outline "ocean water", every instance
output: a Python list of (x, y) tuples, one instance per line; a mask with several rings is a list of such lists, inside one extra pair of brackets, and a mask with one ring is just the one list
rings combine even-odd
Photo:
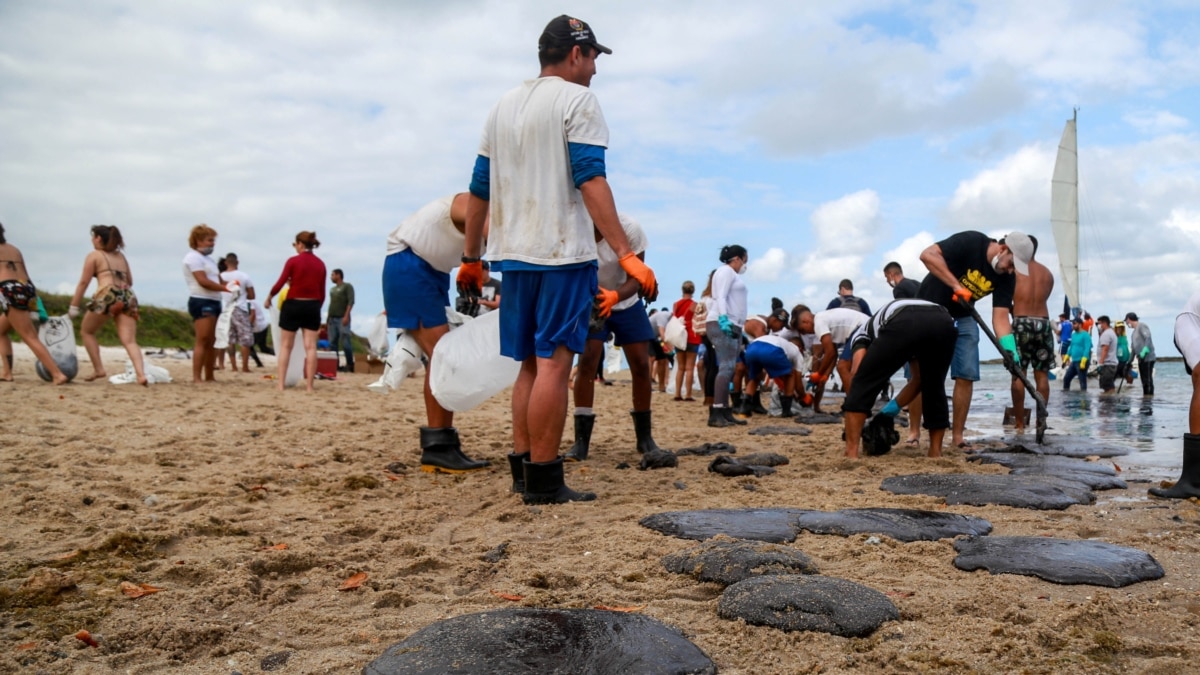
[[(1177, 479), (1181, 467), (1182, 437), (1188, 429), (1188, 417), (1192, 387), (1181, 361), (1158, 361), (1155, 368), (1155, 396), (1143, 397), (1140, 379), (1124, 386), (1119, 393), (1102, 397), (1096, 377), (1089, 378), (1087, 392), (1079, 391), (1077, 380), (1072, 382), (1071, 391), (1062, 391), (1062, 380), (1052, 380), (1047, 419), (1049, 434), (1094, 438), (1119, 447), (1129, 447), (1129, 454), (1116, 460), (1129, 477), (1162, 478)], [(981, 371), (981, 380), (975, 384), (967, 428), (987, 437), (1015, 438), (1013, 429), (1001, 426), (1005, 407), (1011, 405), (1010, 376), (1001, 364), (983, 364)], [(1033, 412), (1027, 434), (1029, 441), (1033, 442), (1036, 411), (1032, 398), (1027, 397), (1026, 404)], [(952, 381), (947, 380), (947, 396), (952, 393)]]

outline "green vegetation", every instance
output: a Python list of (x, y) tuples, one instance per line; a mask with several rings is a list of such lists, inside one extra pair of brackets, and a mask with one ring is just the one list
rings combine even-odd
[[(186, 312), (147, 305), (139, 305), (140, 318), (138, 323), (137, 336), (138, 344), (144, 348), (192, 348), (195, 339), (191, 319)], [(52, 316), (66, 315), (70, 304), (70, 296), (38, 292), (48, 314)], [(103, 346), (120, 346), (120, 342), (116, 335), (114, 322), (108, 321), (97, 333), (98, 342)], [(75, 323), (77, 341), (79, 332), (79, 319)]]

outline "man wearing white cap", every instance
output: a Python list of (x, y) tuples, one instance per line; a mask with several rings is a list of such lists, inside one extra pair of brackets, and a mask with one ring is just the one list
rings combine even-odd
[(971, 308), (977, 300), (989, 295), (993, 296), (992, 327), (1007, 357), (1020, 364), (1010, 318), (1015, 287), (1014, 270), (1022, 274), (1029, 274), (1029, 263), (1034, 253), (1034, 244), (1027, 235), (1016, 231), (997, 241), (978, 231), (965, 231), (929, 246), (921, 253), (921, 260), (929, 271), (922, 283), (917, 297), (944, 306), (955, 320), (958, 333), (950, 373), (955, 381), (952, 414), (952, 444), (959, 448), (968, 447), (963, 436), (973, 390), (973, 384), (980, 379), (979, 342), (979, 328), (973, 318)]

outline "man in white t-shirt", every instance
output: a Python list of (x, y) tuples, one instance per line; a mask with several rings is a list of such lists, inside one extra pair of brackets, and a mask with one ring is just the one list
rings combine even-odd
[[(450, 271), (458, 264), (463, 246), (467, 204), (467, 193), (459, 193), (434, 200), (406, 218), (387, 237), (382, 289), (388, 328), (403, 330), (414, 340), (425, 355), (432, 360), (436, 343), (450, 331), (446, 313), (449, 299)], [(460, 438), (453, 424), (454, 414), (443, 407), (431, 393), (428, 367), (423, 386), (427, 425), (419, 427), (421, 453), (420, 466), (425, 472), (458, 474), (485, 469), (491, 465), (488, 460), (473, 460), (462, 451)]]
[(620, 225), (605, 170), (604, 155), (609, 133), (597, 99), (588, 88), (600, 53), (610, 54), (584, 21), (564, 15), (551, 20), (538, 40), (540, 75), (505, 94), (490, 113), (483, 132), (470, 186), (464, 247), (457, 279), (459, 286), (478, 294), (482, 278), (481, 259), (484, 217), (491, 214), (486, 256), (505, 277), (500, 319), (501, 353), (523, 363), (512, 393), (513, 450), (509, 457), (514, 489), (530, 505), (594, 500), (595, 494), (574, 491), (565, 486), (562, 459), (558, 453), (566, 418), (568, 381), (574, 355), (584, 351), (593, 301), (606, 316), (618, 300), (616, 290), (597, 294), (595, 228), (612, 247), (622, 269), (640, 284), (639, 294), (653, 298), (657, 290), (653, 272), (633, 252)]
[(838, 373), (842, 380), (844, 390), (848, 391), (850, 387), (850, 352), (847, 348), (850, 337), (858, 327), (867, 321), (870, 317), (859, 310), (844, 308), (835, 308), (816, 313), (812, 319), (814, 332), (819, 348), (809, 381), (816, 385), (813, 397), (813, 411), (818, 412), (825, 385), (834, 368), (838, 366)]

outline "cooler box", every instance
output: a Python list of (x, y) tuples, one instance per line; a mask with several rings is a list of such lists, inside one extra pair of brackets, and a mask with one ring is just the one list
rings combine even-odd
[(339, 356), (338, 352), (330, 351), (317, 351), (317, 363), (316, 372), (324, 376), (332, 378), (336, 378), (339, 364)]

